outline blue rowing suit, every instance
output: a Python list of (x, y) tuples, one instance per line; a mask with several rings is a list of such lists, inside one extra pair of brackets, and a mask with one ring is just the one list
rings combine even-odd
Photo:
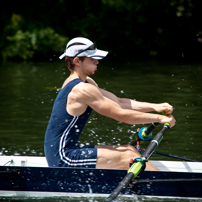
[(86, 167), (95, 168), (97, 159), (97, 148), (94, 147), (94, 145), (86, 147), (80, 147), (78, 143), (80, 135), (87, 121), (89, 116), (91, 113), (92, 109), (88, 106), (86, 110), (82, 115), (78, 116), (73, 116), (66, 112), (67, 95), (68, 96), (74, 86), (83, 81), (80, 79), (74, 79), (67, 84), (63, 89), (61, 89), (57, 96), (53, 106), (52, 112), (47, 128), (45, 136), (45, 141), (44, 145), (45, 155), (49, 166), (54, 167)]

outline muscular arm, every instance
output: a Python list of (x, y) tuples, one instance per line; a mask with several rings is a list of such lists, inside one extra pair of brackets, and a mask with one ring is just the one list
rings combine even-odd
[(144, 124), (148, 123), (157, 122), (163, 123), (168, 122), (173, 126), (175, 121), (172, 115), (166, 116), (141, 112), (142, 108), (141, 110), (134, 109), (136, 108), (132, 105), (135, 105), (135, 101), (130, 103), (130, 100), (126, 99), (126, 100), (118, 98), (113, 94), (106, 91), (100, 89), (93, 85), (83, 83), (83, 84), (76, 86), (78, 87), (74, 89), (74, 92), (77, 98), (76, 99), (79, 104), (80, 102), (82, 106), (89, 106), (94, 109), (94, 110), (100, 114), (114, 119), (118, 121), (130, 124)]
[(109, 92), (102, 89), (100, 89), (100, 90), (103, 95), (103, 96), (107, 97), (112, 100), (119, 104), (120, 106), (121, 107), (125, 109), (130, 109), (141, 112), (150, 112), (154, 111), (159, 112), (168, 111), (168, 114), (171, 114), (173, 110), (173, 107), (167, 103), (155, 104), (156, 103), (141, 102), (125, 98), (119, 98), (113, 94)]

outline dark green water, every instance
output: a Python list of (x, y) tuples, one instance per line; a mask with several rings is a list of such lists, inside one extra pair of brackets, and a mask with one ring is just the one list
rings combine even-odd
[[(118, 62), (105, 60), (99, 64), (98, 70), (93, 77), (100, 87), (110, 91), (121, 97), (128, 97), (140, 101), (153, 102), (155, 103), (168, 102), (173, 105), (175, 109), (173, 113), (177, 121), (175, 126), (165, 134), (164, 139), (156, 150), (164, 152), (195, 159), (201, 161), (202, 157), (201, 146), (202, 148), (202, 137), (201, 133), (202, 127), (202, 85), (201, 81), (202, 75), (202, 64), (194, 63), (177, 62), (173, 63), (166, 61), (152, 61), (130, 62), (126, 61)], [(50, 62), (41, 63), (9, 63), (0, 65), (0, 140), (0, 155), (23, 155), (44, 156), (43, 146), (44, 136), (54, 100), (60, 87), (69, 73), (63, 62)], [(102, 116), (94, 112), (91, 116), (79, 142), (84, 145), (93, 144), (129, 144), (136, 138), (136, 129), (142, 125), (127, 125)], [(163, 156), (153, 154), (150, 159), (167, 160), (176, 160)], [(146, 147), (149, 142), (143, 142), (141, 146)], [(159, 126), (155, 131), (154, 134), (160, 130), (163, 126)]]

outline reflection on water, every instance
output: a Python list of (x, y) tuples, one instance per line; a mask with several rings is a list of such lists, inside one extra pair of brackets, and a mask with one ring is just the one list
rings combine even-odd
[[(185, 64), (161, 62), (152, 61), (148, 62), (124, 62), (120, 63), (105, 60), (105, 62), (101, 62), (96, 73), (93, 77), (100, 87), (110, 91), (121, 97), (129, 97), (137, 100), (157, 103), (168, 102), (175, 107), (173, 114), (177, 121), (176, 126), (167, 132), (163, 140), (157, 150), (168, 153), (184, 156), (198, 160), (202, 160), (201, 146), (202, 114), (202, 86), (201, 82), (202, 70), (202, 65), (196, 64)], [(68, 71), (63, 62), (48, 62), (46, 63), (9, 63), (0, 65), (0, 78), (1, 82), (0, 91), (0, 134), (1, 138), (0, 147), (0, 155), (21, 155), (44, 156), (43, 148), (44, 136), (54, 100), (64, 80), (68, 75)], [(80, 145), (105, 144), (131, 144), (136, 137), (136, 129), (142, 125), (127, 125), (102, 116), (93, 112), (83, 133), (80, 139)], [(151, 159), (171, 160), (169, 157), (159, 156), (154, 154)], [(141, 146), (146, 147), (149, 142), (143, 142)], [(160, 130), (162, 126), (159, 126), (154, 133)]]

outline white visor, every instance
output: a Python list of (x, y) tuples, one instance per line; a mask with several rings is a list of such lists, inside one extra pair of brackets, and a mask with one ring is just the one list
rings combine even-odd
[[(75, 38), (70, 41), (69, 42), (66, 47), (66, 48), (65, 52), (58, 58), (62, 59), (66, 56), (71, 57), (82, 57), (84, 56), (96, 59), (102, 59), (107, 56), (108, 52), (106, 51), (101, 50), (97, 49), (95, 43), (85, 38), (81, 37), (76, 37), (78, 38)], [(93, 49), (89, 49), (89, 47), (94, 47)]]

